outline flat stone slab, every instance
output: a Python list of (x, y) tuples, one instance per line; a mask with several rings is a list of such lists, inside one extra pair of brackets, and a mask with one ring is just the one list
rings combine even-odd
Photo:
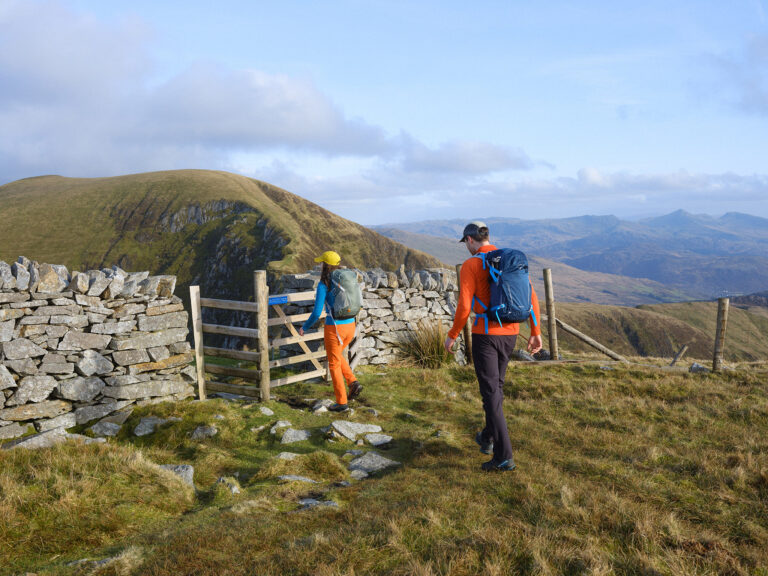
[(37, 449), (50, 447), (63, 442), (75, 440), (79, 440), (86, 444), (105, 442), (105, 438), (91, 438), (77, 434), (69, 434), (62, 428), (56, 428), (51, 430), (25, 437), (11, 442), (2, 446), (2, 449), (20, 448), (29, 449)]
[(50, 419), (41, 420), (35, 421), (35, 427), (38, 432), (42, 432), (58, 428), (68, 429), (77, 425), (75, 413), (70, 412)]
[(285, 431), (281, 440), (281, 444), (287, 444), (307, 440), (311, 437), (311, 432), (308, 430), (297, 430), (290, 428)]
[(278, 479), (285, 482), (299, 482), (317, 484), (318, 482), (309, 478), (301, 476), (295, 475), (282, 475), (278, 477)]
[(181, 477), (184, 482), (194, 487), (194, 483), (193, 478), (194, 474), (194, 470), (193, 466), (189, 465), (173, 465), (170, 464), (166, 465), (160, 465), (160, 468), (167, 470)]
[(42, 402), (24, 405), (13, 408), (7, 408), (0, 411), (0, 420), (13, 421), (19, 421), (49, 418), (53, 418), (67, 412), (71, 411), (71, 403), (61, 400), (50, 400)]
[(350, 462), (349, 469), (352, 471), (362, 471), (368, 474), (379, 472), (391, 467), (400, 466), (400, 463), (384, 457), (374, 452), (367, 452), (367, 453)]
[(135, 399), (161, 396), (167, 396), (186, 392), (191, 386), (179, 378), (170, 378), (166, 380), (155, 380), (120, 386), (107, 386), (100, 392), (105, 396), (117, 399), (126, 399), (135, 400)]
[(375, 434), (368, 434), (364, 437), (366, 441), (373, 446), (382, 446), (387, 444), (391, 442), (393, 438), (389, 435), (373, 433)]
[(380, 433), (383, 429), (377, 425), (365, 424), (343, 420), (339, 420), (332, 422), (332, 429), (351, 441), (356, 441), (358, 435), (373, 433)]
[(262, 406), (258, 408), (262, 414), (266, 416), (272, 416), (275, 414), (274, 413), (271, 409), (267, 407)]

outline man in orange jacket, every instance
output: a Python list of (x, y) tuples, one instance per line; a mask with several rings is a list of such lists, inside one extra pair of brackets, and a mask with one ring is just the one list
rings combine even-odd
[[(482, 465), (482, 469), (488, 471), (509, 471), (515, 469), (510, 439), (503, 409), (503, 385), (510, 356), (514, 350), (520, 324), (513, 323), (502, 325), (489, 319), (487, 333), (484, 323), (476, 322), (472, 330), (472, 354), (485, 414), (485, 428), (474, 438), (483, 453), (493, 454), (493, 458)], [(460, 293), (453, 325), (444, 344), (449, 352), (454, 353), (453, 346), (468, 318), (475, 297), (488, 306), (490, 301), (490, 284), (488, 271), (484, 269), (481, 259), (472, 257), (463, 262), (460, 273)], [(498, 248), (489, 242), (489, 230), (484, 222), (474, 221), (465, 226), (461, 240), (472, 255), (492, 251)], [(531, 333), (527, 348), (529, 352), (534, 353), (542, 348), (541, 332), (538, 325), (529, 319)], [(531, 304), (536, 318), (541, 318), (537, 295), (531, 286)], [(478, 314), (484, 312), (479, 305), (474, 311)]]

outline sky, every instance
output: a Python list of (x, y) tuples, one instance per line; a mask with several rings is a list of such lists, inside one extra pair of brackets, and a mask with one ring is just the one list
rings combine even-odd
[(531, 219), (610, 214), (631, 220), (681, 210), (716, 215), (734, 211), (768, 217), (768, 0), (560, 1), (347, 0), (299, 1), (0, 0), (0, 184), (32, 176), (104, 177), (160, 170), (194, 168), (232, 171), (277, 185), (364, 225), (451, 218), (505, 217)]

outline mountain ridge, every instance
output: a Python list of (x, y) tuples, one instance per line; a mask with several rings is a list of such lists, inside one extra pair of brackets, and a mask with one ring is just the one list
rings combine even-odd
[[(636, 222), (618, 219), (614, 216), (585, 216), (560, 219), (525, 220), (495, 217), (483, 219), (490, 227), (492, 240), (498, 245), (516, 247), (533, 256), (554, 260), (582, 270), (653, 280), (670, 288), (705, 298), (758, 292), (768, 288), (768, 219), (734, 212), (718, 217), (692, 214), (679, 210), (670, 214)], [(374, 226), (378, 230), (398, 229), (403, 231), (458, 239), (467, 220), (452, 219)]]

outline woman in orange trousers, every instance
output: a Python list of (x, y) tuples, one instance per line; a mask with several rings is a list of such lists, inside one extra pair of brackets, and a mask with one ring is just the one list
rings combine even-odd
[[(343, 350), (347, 347), (354, 338), (356, 329), (355, 318), (343, 319), (334, 319), (329, 312), (325, 318), (324, 333), (324, 340), (336, 401), (328, 410), (336, 412), (343, 412), (348, 410), (348, 399), (353, 399), (359, 395), (362, 389), (343, 354)], [(331, 273), (340, 266), (341, 257), (334, 251), (326, 251), (314, 261), (323, 263), (320, 282), (318, 283), (314, 308), (310, 316), (298, 332), (303, 336), (306, 330), (310, 329), (321, 315), (324, 305), (329, 310), (333, 309), (333, 295), (331, 289)], [(349, 396), (347, 392), (345, 382), (349, 387)]]

